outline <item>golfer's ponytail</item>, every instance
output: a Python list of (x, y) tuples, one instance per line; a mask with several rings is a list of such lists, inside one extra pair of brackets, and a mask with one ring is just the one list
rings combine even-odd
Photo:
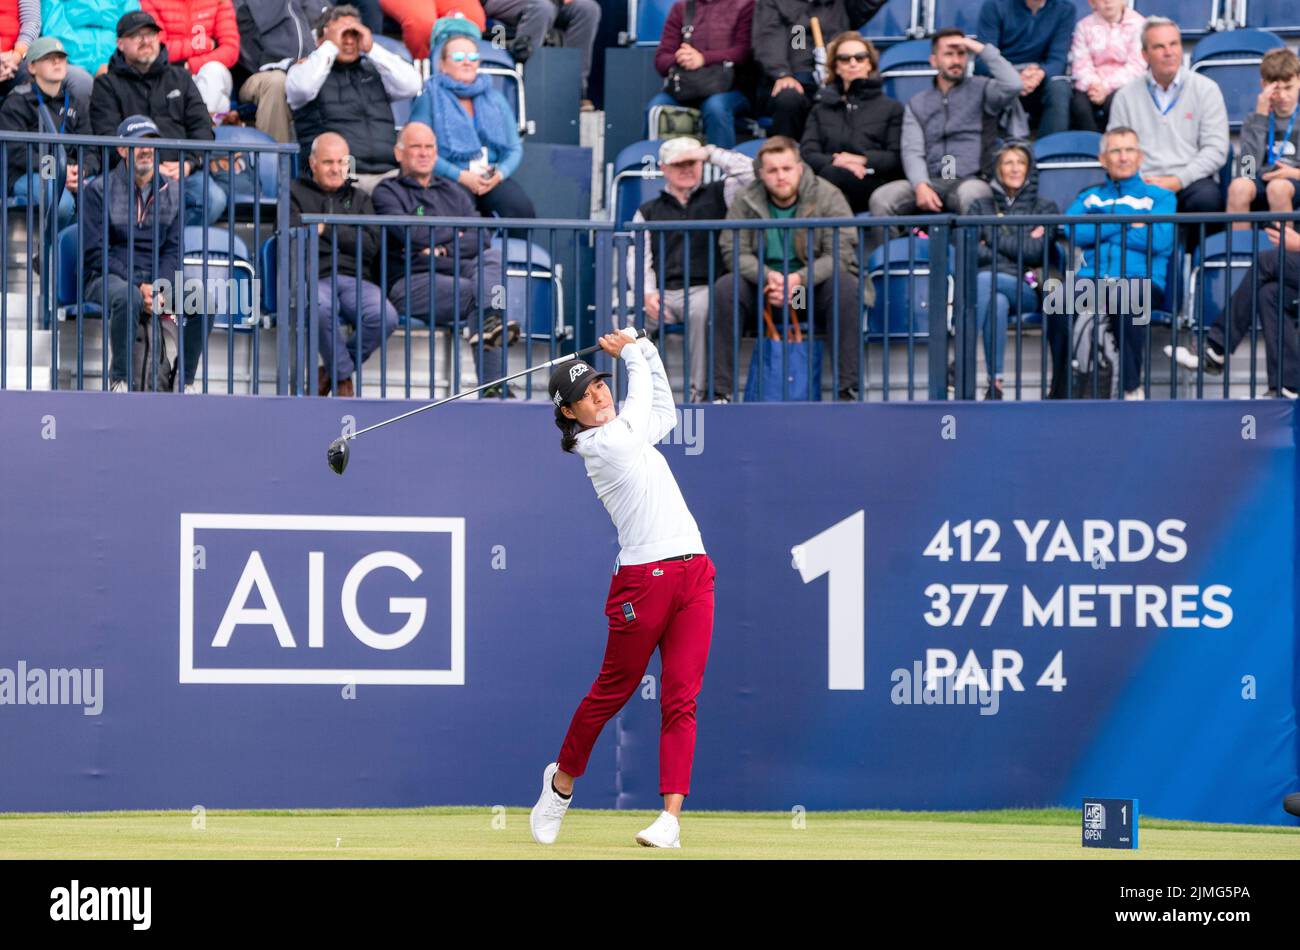
[(562, 451), (572, 453), (577, 442), (576, 435), (582, 429), (580, 424), (577, 420), (564, 415), (560, 407), (555, 407), (555, 423), (562, 433), (561, 444)]

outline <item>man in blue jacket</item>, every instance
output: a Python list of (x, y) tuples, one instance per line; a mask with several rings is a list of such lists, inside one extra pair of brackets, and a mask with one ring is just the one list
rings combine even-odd
[[(127, 353), (137, 322), (147, 318), (155, 306), (155, 293), (159, 280), (173, 281), (182, 268), (183, 227), (181, 186), (176, 180), (156, 173), (155, 148), (143, 146), (132, 149), (122, 147), (117, 150), (122, 159), (108, 174), (97, 177), (85, 187), (83, 196), (85, 301), (101, 303), (106, 288), (109, 323), (111, 392), (123, 392), (129, 390)], [(202, 320), (190, 319), (184, 328), (185, 388), (191, 393), (203, 345)], [(123, 138), (140, 139), (162, 137), (156, 124), (146, 116), (132, 115), (123, 120), (113, 134)], [(108, 191), (108, 233), (102, 229), (106, 187)], [(166, 309), (161, 300), (158, 309)]]
[[(982, 43), (994, 45), (1019, 71), (1022, 85), (1020, 100), (1028, 115), (1033, 129), (1041, 136), (1068, 130), (1071, 86), (1066, 73), (1069, 50), (1076, 19), (1076, 9), (1071, 0), (984, 0), (979, 14), (977, 37)], [(977, 60), (976, 75), (989, 75), (988, 66)]]
[[(1083, 262), (1073, 274), (1078, 281), (1094, 281), (1096, 312), (1108, 315), (1111, 334), (1122, 339), (1121, 382), (1125, 399), (1142, 399), (1142, 349), (1154, 294), (1163, 294), (1174, 237), (1173, 223), (1118, 222), (1109, 224), (1066, 226), (1067, 237), (1072, 230), (1074, 246), (1082, 252)], [(1147, 182), (1138, 174), (1144, 157), (1135, 131), (1119, 126), (1104, 133), (1099, 159), (1108, 176), (1107, 181), (1083, 190), (1065, 212), (1072, 216), (1174, 215), (1176, 211), (1175, 193)], [(1068, 347), (1067, 314), (1045, 304), (1056, 371), (1052, 395), (1063, 396)], [(1116, 297), (1107, 281), (1126, 281), (1126, 289), (1136, 279), (1146, 286), (1118, 297), (1130, 305), (1104, 309), (1105, 302)]]

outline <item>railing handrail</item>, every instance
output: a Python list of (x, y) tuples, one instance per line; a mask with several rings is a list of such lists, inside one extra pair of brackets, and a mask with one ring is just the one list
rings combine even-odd
[(297, 155), (301, 149), (294, 143), (207, 140), (155, 138), (133, 138), (106, 136), (2, 131), (0, 135), (0, 141), (10, 141), (24, 143), (119, 147), (147, 147), (162, 150), (197, 150), (226, 152), (237, 151), (258, 151), (267, 153)]

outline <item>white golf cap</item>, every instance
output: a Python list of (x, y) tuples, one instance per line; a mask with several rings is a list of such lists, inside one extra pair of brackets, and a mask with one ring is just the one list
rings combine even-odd
[(684, 156), (691, 151), (702, 147), (702, 143), (693, 137), (685, 136), (680, 136), (665, 140), (660, 146), (658, 158), (660, 165), (675, 164), (683, 160)]

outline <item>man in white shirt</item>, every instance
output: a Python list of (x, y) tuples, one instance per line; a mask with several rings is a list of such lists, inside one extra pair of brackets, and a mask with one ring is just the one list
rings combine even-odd
[(396, 130), (390, 103), (419, 95), (422, 81), (413, 65), (373, 41), (356, 8), (347, 4), (327, 8), (317, 25), (318, 43), (315, 52), (289, 69), (285, 84), (286, 99), (293, 114), (304, 166), (307, 162), (312, 142), (321, 132), (337, 132), (351, 144), (357, 186), (369, 194), (380, 180), (398, 174), (394, 153)]

